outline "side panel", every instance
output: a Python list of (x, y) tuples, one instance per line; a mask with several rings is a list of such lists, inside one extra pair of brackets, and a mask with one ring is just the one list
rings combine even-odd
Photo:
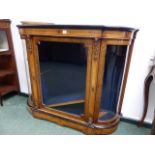
[(112, 119), (118, 112), (118, 108), (120, 105), (120, 98), (125, 94), (122, 90), (122, 86), (126, 83), (126, 79), (124, 79), (124, 75), (126, 72), (126, 64), (128, 56), (128, 45), (130, 41), (124, 40), (109, 40), (111, 39), (102, 41), (101, 47), (101, 51), (99, 61), (98, 81), (97, 86), (96, 101), (94, 115), (94, 121), (97, 122), (99, 118), (102, 118), (103, 120), (104, 121), (108, 119)]

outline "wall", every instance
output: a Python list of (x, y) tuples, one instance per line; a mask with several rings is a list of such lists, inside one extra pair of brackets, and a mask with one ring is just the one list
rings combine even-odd
[[(27, 0), (23, 1), (19, 0), (10, 1), (6, 0), (2, 2), (1, 1), (0, 18), (8, 18), (12, 20), (12, 24), (13, 36), (19, 75), (21, 91), (26, 93), (28, 92), (26, 71), (25, 70), (25, 64), (23, 54), (22, 42), (21, 41), (16, 26), (19, 22), (23, 20), (34, 21), (44, 21), (65, 24), (91, 24), (114, 25), (129, 26), (138, 28), (141, 30), (138, 34), (133, 53), (127, 86), (124, 101), (122, 112), (125, 117), (132, 119), (138, 120), (142, 114), (143, 102), (143, 87), (144, 79), (149, 70), (150, 64), (150, 58), (154, 57), (155, 48), (154, 43), (155, 25), (153, 20), (153, 16), (155, 13), (154, 5), (153, 4), (153, 0), (145, 0), (141, 1), (135, 0), (107, 0), (109, 1), (103, 0), (81, 0), (75, 1), (67, 0), (63, 1), (57, 0), (46, 0), (42, 1), (34, 0)], [(150, 94), (150, 103), (149, 112), (146, 119), (146, 122), (151, 122), (153, 115), (153, 110), (155, 106), (153, 102), (154, 98), (153, 94)], [(155, 88), (152, 84), (151, 88), (153, 93)]]

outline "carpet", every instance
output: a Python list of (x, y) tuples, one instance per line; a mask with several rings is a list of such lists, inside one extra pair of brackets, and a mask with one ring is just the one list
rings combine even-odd
[[(73, 129), (66, 127), (44, 120), (37, 119), (33, 118), (31, 114), (28, 112), (26, 103), (27, 101), (27, 97), (22, 96), (18, 95), (11, 95), (4, 99), (3, 104), (4, 102), (4, 106), (0, 108), (0, 135), (83, 135), (83, 133)], [(139, 128), (134, 124), (129, 123), (121, 121), (118, 128), (113, 134), (114, 135), (149, 135), (151, 131), (151, 129), (145, 127)]]

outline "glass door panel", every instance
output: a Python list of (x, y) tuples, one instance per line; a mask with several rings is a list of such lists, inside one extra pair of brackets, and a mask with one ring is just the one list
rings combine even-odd
[(78, 115), (84, 114), (85, 91), (86, 79), (86, 73), (87, 55), (87, 51), (83, 44), (81, 43), (56, 42), (44, 41), (40, 41), (38, 45), (38, 49), (40, 65), (41, 79), (41, 87), (43, 102), (47, 107), (56, 109), (62, 111), (67, 112)]
[(101, 98), (100, 109), (99, 120), (106, 120), (111, 118), (116, 114), (120, 91), (123, 75), (127, 50), (127, 46), (121, 45), (107, 45), (107, 48), (105, 60), (104, 73), (103, 79), (102, 92)]

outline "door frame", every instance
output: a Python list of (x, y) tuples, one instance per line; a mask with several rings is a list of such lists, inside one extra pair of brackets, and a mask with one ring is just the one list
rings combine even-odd
[[(30, 68), (31, 79), (32, 95), (34, 92), (33, 98), (34, 99), (36, 104), (36, 108), (38, 108), (49, 112), (49, 111), (54, 113), (58, 115), (60, 114), (61, 115), (73, 117), (86, 120), (88, 119), (90, 113), (89, 110), (91, 106), (91, 104), (89, 104), (90, 90), (91, 71), (92, 65), (91, 60), (92, 62), (93, 44), (93, 39), (77, 38), (61, 37), (57, 37), (37, 36), (33, 36), (31, 40), (32, 44), (32, 52), (29, 53), (29, 65), (31, 69)], [(37, 44), (41, 41), (62, 42), (71, 43), (83, 43), (84, 45), (84, 47), (86, 47), (88, 51), (87, 62), (86, 78), (85, 93), (85, 100), (84, 104), (85, 104), (84, 116), (80, 116), (68, 113), (54, 109), (49, 108), (43, 104), (43, 101), (41, 89), (41, 82), (40, 71), (39, 58)], [(35, 95), (35, 99), (34, 97)], [(34, 91), (33, 90), (34, 88)]]
[(99, 57), (99, 61), (98, 66), (99, 64), (97, 79), (97, 86), (95, 102), (96, 103), (94, 109), (94, 115), (93, 120), (96, 124), (98, 121), (100, 109), (101, 100), (103, 84), (103, 80), (105, 67), (105, 59), (107, 51), (107, 46), (110, 45), (126, 45), (127, 47), (125, 62), (123, 71), (123, 75), (122, 77), (120, 90), (117, 105), (117, 109), (116, 114), (120, 114), (121, 112), (121, 108), (124, 96), (125, 90), (126, 89), (122, 89), (126, 86), (128, 72), (127, 68), (129, 68), (129, 62), (131, 58), (127, 56), (131, 53), (130, 46), (131, 46), (130, 44), (131, 40), (127, 39), (103, 39), (101, 42), (101, 48)]

